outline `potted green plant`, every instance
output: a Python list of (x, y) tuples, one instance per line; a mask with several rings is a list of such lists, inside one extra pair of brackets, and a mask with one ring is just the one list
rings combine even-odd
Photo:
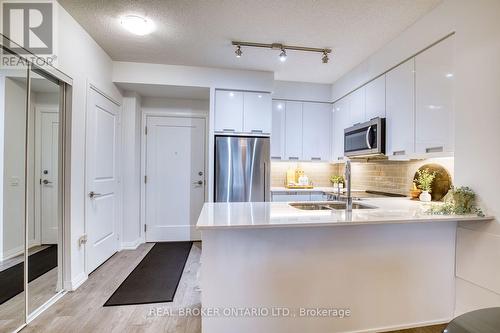
[(334, 175), (330, 177), (330, 182), (332, 183), (335, 188), (340, 186), (342, 189), (345, 182), (343, 176), (338, 175)]
[(430, 172), (429, 169), (424, 169), (422, 170), (418, 170), (417, 173), (418, 177), (417, 178), (418, 186), (422, 191), (422, 192), (419, 197), (420, 201), (426, 202), (430, 202), (431, 200), (431, 196), (430, 194), (432, 190), (432, 184), (436, 176), (436, 172)]

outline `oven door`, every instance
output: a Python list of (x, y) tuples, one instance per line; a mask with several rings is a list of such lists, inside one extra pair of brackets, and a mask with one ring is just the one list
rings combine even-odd
[(385, 154), (385, 118), (376, 118), (368, 122), (356, 125), (345, 130), (344, 143), (344, 155), (349, 157), (352, 156), (368, 156)]

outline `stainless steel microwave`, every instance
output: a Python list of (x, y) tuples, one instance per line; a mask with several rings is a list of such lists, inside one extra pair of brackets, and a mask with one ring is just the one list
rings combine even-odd
[(380, 118), (378, 117), (366, 122), (355, 125), (344, 130), (344, 155), (348, 157), (373, 157), (385, 155), (386, 134), (385, 127), (385, 118)]

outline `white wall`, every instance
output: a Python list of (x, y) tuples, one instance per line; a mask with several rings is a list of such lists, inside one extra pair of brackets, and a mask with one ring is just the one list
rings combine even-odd
[(300, 82), (280, 81), (274, 81), (274, 87), (272, 97), (274, 99), (297, 100), (304, 101), (327, 102), (331, 102), (332, 84), (324, 84)]
[(71, 168), (71, 220), (69, 244), (65, 245), (65, 251), (71, 254), (71, 265), (65, 273), (64, 287), (71, 290), (79, 286), (86, 278), (84, 262), (84, 249), (78, 245), (78, 240), (84, 233), (85, 199), (85, 127), (87, 94), (89, 85), (93, 85), (103, 92), (117, 101), (121, 103), (121, 94), (112, 81), (112, 60), (88, 34), (59, 4), (55, 3), (57, 7), (57, 48), (55, 52), (57, 56), (56, 67), (73, 79), (71, 153), (72, 157)]
[[(450, 33), (455, 31), (455, 85), (454, 89), (455, 121), (455, 185), (469, 185), (478, 193), (482, 204), (490, 214), (498, 218), (500, 211), (500, 205), (498, 199), (500, 155), (496, 146), (500, 139), (500, 71), (498, 64), (500, 57), (500, 21), (497, 16), (500, 11), (500, 2), (495, 0), (446, 0), (403, 33), (335, 83), (332, 88), (332, 98), (336, 100), (367, 81)], [(457, 251), (456, 314), (487, 306), (500, 306), (500, 244), (500, 225), (497, 220), (491, 223), (461, 226), (457, 235)]]

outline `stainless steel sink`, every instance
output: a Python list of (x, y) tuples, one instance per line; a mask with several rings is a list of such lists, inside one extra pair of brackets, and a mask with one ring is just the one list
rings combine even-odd
[[(289, 206), (302, 210), (346, 210), (346, 202), (301, 202), (299, 203), (290, 203)], [(353, 203), (352, 206), (353, 209), (372, 209), (376, 208), (376, 207), (360, 203)]]

